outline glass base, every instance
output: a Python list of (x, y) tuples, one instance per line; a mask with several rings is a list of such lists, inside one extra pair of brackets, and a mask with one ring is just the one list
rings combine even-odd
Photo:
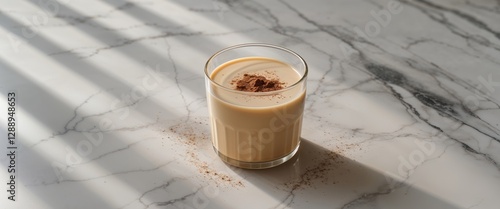
[(218, 151), (217, 148), (213, 147), (215, 151), (218, 155), (224, 162), (233, 166), (234, 166), (246, 169), (264, 169), (274, 167), (280, 165), (284, 163), (293, 157), (297, 152), (299, 148), (300, 144), (300, 142), (295, 149), (287, 155), (278, 159), (270, 161), (260, 162), (249, 162), (236, 160), (232, 158), (226, 156)]

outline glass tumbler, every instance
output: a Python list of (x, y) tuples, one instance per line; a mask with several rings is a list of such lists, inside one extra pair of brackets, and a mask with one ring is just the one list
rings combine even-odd
[(210, 119), (212, 145), (215, 151), (224, 162), (237, 167), (251, 169), (260, 169), (273, 167), (281, 164), (292, 158), (299, 148), (303, 113), (306, 91), (306, 81), (308, 70), (307, 64), (301, 56), (291, 50), (278, 46), (260, 43), (249, 43), (229, 47), (217, 52), (207, 60), (205, 67), (207, 100)]

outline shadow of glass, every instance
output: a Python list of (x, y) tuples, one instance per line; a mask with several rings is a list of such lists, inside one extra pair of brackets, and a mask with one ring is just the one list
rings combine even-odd
[(383, 173), (333, 151), (327, 149), (307, 139), (302, 139), (299, 151), (291, 160), (277, 167), (263, 170), (244, 170), (232, 167), (234, 171), (257, 187), (267, 192), (277, 200), (276, 208), (289, 206), (295, 208), (315, 208), (319, 205), (331, 208), (393, 208), (428, 208), (455, 209), (459, 207), (427, 192), (401, 181), (395, 179)]

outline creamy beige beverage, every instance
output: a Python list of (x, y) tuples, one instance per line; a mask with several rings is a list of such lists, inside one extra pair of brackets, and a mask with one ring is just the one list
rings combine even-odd
[[(226, 62), (215, 69), (209, 77), (212, 81), (209, 94), (209, 109), (211, 116), (213, 146), (222, 155), (230, 160), (245, 162), (265, 162), (275, 160), (294, 153), (300, 142), (301, 125), (305, 96), (305, 85), (294, 85), (301, 79), (301, 75), (289, 65), (276, 60), (262, 57), (245, 57)], [(242, 84), (242, 80), (251, 76), (264, 77), (269, 80), (277, 81), (273, 83), (267, 83), (261, 79), (253, 82), (250, 87), (256, 86), (262, 90), (257, 92), (247, 92), (237, 88)], [(265, 92), (265, 88), (274, 90)]]

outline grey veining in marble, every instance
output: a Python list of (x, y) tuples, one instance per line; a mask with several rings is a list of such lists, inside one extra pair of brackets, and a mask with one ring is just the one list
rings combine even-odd
[[(500, 2), (492, 0), (403, 0), (399, 1), (373, 0), (308, 1), (288, 0), (207, 0), (139, 1), (28, 0), (24, 1), (4, 1), (0, 10), (0, 93), (1, 135), (7, 135), (8, 93), (16, 92), (16, 173), (9, 173), (7, 168), (11, 164), (7, 140), (1, 140), (1, 191), (7, 191), (10, 175), (16, 176), (16, 201), (10, 200), (8, 191), (0, 199), (0, 204), (9, 208), (277, 208), (485, 208), (498, 208), (500, 201)], [(310, 68), (300, 152), (292, 160), (276, 168), (264, 170), (242, 170), (227, 165), (218, 159), (211, 146), (205, 93), (203, 67), (209, 56), (225, 47), (246, 42), (262, 42), (284, 46), (302, 55)]]

